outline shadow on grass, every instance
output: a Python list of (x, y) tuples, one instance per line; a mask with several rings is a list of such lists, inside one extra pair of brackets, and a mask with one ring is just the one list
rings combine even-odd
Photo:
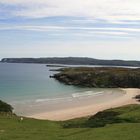
[(67, 137), (77, 135), (82, 133), (82, 134), (90, 131), (90, 129), (84, 129), (79, 131), (78, 129), (78, 131), (67, 134), (62, 135), (61, 137)]
[(66, 122), (62, 125), (64, 129), (65, 128), (94, 128), (103, 127), (107, 125), (108, 124), (123, 123), (138, 123), (139, 121), (132, 118), (122, 118), (120, 117), (121, 113), (113, 111), (112, 111), (106, 110), (108, 111), (103, 111), (96, 114), (97, 115), (92, 116), (89, 118), (85, 120), (81, 121), (77, 122), (79, 121), (70, 121)]

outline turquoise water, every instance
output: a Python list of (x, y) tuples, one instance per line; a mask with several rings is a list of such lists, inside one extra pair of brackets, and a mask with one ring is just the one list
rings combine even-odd
[(41, 64), (16, 64), (4, 63), (0, 63), (0, 99), (4, 100), (9, 102), (18, 101), (32, 100), (47, 98), (53, 98), (58, 97), (67, 96), (73, 93), (77, 92), (84, 91), (88, 90), (88, 88), (81, 88), (73, 86), (68, 86), (63, 84), (52, 78), (49, 78), (49, 76), (54, 74), (55, 72), (48, 70), (53, 69), (45, 66), (47, 65)]

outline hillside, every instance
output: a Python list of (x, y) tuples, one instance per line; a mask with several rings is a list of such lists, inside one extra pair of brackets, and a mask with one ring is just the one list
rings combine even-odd
[(128, 105), (130, 106), (126, 106), (119, 108), (107, 110), (96, 114), (95, 116), (83, 118), (76, 119), (62, 122), (58, 122), (43, 120), (38, 120), (34, 119), (24, 118), (23, 121), (20, 121), (20, 117), (13, 115), (4, 115), (0, 114), (0, 139), (3, 140), (94, 140), (139, 140), (140, 138), (140, 132), (139, 134), (140, 126), (140, 105)]
[(50, 64), (59, 64), (76, 65), (106, 65), (121, 66), (125, 66), (140, 67), (140, 61), (132, 61), (116, 60), (106, 60), (96, 59), (84, 57), (54, 57), (50, 58), (4, 58), (0, 61), (3, 63), (33, 63)]
[(13, 109), (12, 106), (0, 100), (0, 112), (7, 113), (12, 113)]
[(115, 88), (119, 87), (124, 88), (140, 88), (140, 69), (119, 68), (103, 67), (91, 68), (85, 67), (80, 67), (76, 68), (66, 68), (60, 69), (60, 73), (54, 75), (53, 77), (61, 82), (62, 82), (69, 85), (75, 85), (88, 87), (92, 87), (109, 88)]

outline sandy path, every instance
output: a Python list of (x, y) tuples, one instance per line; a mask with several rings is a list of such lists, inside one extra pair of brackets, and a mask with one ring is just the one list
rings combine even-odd
[(57, 120), (66, 120), (76, 118), (92, 115), (96, 114), (97, 112), (102, 111), (106, 109), (118, 107), (125, 105), (132, 104), (140, 104), (132, 97), (134, 97), (139, 94), (140, 94), (140, 89), (136, 89), (131, 88), (127, 89), (121, 89), (123, 90), (127, 93), (120, 98), (112, 99), (112, 100), (110, 99), (105, 102), (101, 103), (95, 103), (88, 105), (85, 106), (72, 108), (61, 110), (56, 111), (48, 112), (41, 113), (30, 116), (27, 117), (30, 117), (40, 119)]

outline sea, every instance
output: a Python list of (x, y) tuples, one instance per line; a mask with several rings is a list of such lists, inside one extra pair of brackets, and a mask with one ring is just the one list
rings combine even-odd
[[(94, 96), (95, 95), (96, 96), (102, 94), (105, 90), (107, 91), (112, 89), (91, 88), (87, 88), (74, 86), (70, 85), (66, 85), (50, 77), (51, 76), (58, 72), (59, 71), (52, 71), (52, 69), (54, 70), (59, 68), (57, 67), (47, 67), (46, 64), (33, 64), (7, 63), (0, 63), (0, 100), (2, 100), (12, 105), (15, 109), (14, 111), (18, 114), (22, 115), (25, 114), (30, 114), (31, 110), (35, 110), (35, 106), (40, 103), (46, 102), (51, 103), (58, 103), (64, 100), (71, 100), (74, 98)], [(28, 111), (27, 108), (32, 108)]]

